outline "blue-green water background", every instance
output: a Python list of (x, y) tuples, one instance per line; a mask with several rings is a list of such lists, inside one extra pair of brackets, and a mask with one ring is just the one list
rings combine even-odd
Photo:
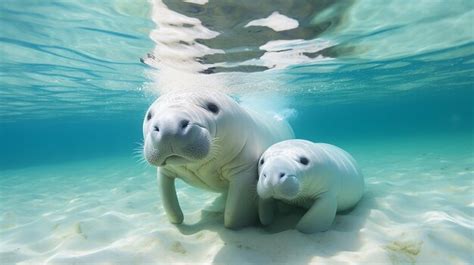
[[(151, 21), (149, 4), (144, 1), (112, 1), (108, 4), (98, 1), (2, 1), (0, 8), (1, 15), (0, 58), (1, 77), (0, 82), (0, 169), (17, 168), (33, 165), (123, 154), (131, 156), (141, 139), (141, 125), (143, 114), (156, 95), (144, 91), (145, 84), (151, 83), (144, 73), (151, 69), (138, 60), (155, 46), (148, 34), (156, 25)], [(283, 76), (289, 93), (285, 95), (289, 106), (297, 111), (297, 115), (290, 120), (298, 138), (341, 144), (352, 141), (379, 139), (391, 139), (403, 136), (441, 135), (447, 137), (460, 134), (471, 139), (466, 147), (472, 149), (473, 121), (474, 44), (472, 36), (472, 15), (459, 22), (464, 26), (469, 38), (417, 53), (372, 60), (357, 58), (357, 54), (330, 62), (323, 62), (302, 66), (295, 65), (277, 73), (268, 73), (267, 78), (277, 75)], [(373, 38), (378, 39), (409, 29), (415, 23), (396, 28), (390, 27), (373, 29), (359, 36), (351, 35), (342, 43), (369, 47)], [(470, 1), (457, 1), (446, 9), (446, 17), (472, 12)], [(395, 48), (404, 43), (392, 43)], [(336, 65), (333, 71), (325, 70)], [(415, 33), (413, 41), (417, 41)]]
[[(405, 137), (436, 136), (447, 137), (451, 135), (464, 134), (472, 137), (473, 127), (472, 89), (466, 88), (459, 91), (439, 92), (435, 94), (427, 92), (394, 97), (383, 100), (324, 106), (308, 106), (299, 108), (299, 115), (291, 122), (298, 138), (304, 138), (322, 142), (340, 143), (350, 141), (369, 140), (373, 138), (390, 140), (398, 136)], [(2, 148), (1, 157), (1, 169), (12, 168), (44, 163), (53, 163), (123, 154), (131, 157), (138, 144), (142, 140), (141, 129), (143, 110), (98, 119), (78, 115), (65, 118), (37, 120), (25, 120), (3, 123), (1, 133)], [(143, 102), (142, 107), (146, 110), (147, 104)], [(464, 147), (472, 149), (473, 145)]]

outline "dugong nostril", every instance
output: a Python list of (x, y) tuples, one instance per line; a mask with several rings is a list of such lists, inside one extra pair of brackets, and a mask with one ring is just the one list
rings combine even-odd
[(189, 124), (189, 120), (182, 120), (181, 123), (181, 127), (182, 129), (186, 128)]
[(160, 131), (158, 126), (154, 126), (153, 129), (154, 127), (154, 131), (159, 132)]
[(285, 176), (285, 173), (280, 173), (279, 177), (282, 178)]

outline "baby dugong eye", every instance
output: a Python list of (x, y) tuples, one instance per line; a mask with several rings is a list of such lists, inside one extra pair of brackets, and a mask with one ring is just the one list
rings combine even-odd
[(151, 111), (149, 111), (146, 117), (147, 122), (148, 121), (152, 118), (152, 114)]
[(307, 158), (303, 156), (304, 157), (301, 157), (299, 158), (299, 162), (304, 165), (308, 165), (309, 163), (309, 162), (308, 158)]
[(207, 104), (206, 102), (206, 106), (207, 110), (208, 110), (213, 113), (216, 114), (219, 112), (219, 108), (215, 103), (209, 102)]
[[(259, 164), (260, 166), (264, 164), (264, 158), (262, 157), (259, 162)], [(258, 173), (256, 179), (259, 180), (259, 175)]]

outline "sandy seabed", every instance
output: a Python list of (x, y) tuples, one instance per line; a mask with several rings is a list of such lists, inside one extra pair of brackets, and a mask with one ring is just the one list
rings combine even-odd
[(360, 164), (366, 177), (366, 194), (354, 210), (338, 216), (329, 231), (311, 235), (301, 234), (292, 228), (299, 218), (298, 213), (284, 214), (270, 227), (251, 227), (236, 231), (224, 229), (222, 209), (218, 195), (192, 188), (183, 183), (178, 184), (179, 197), (185, 216), (185, 224), (178, 226), (170, 225), (161, 206), (154, 169), (140, 164), (135, 159), (125, 156), (81, 161), (62, 164), (35, 166), (0, 171), (0, 264), (7, 264), (210, 264), (404, 264), (474, 264), (474, 220), (474, 165), (472, 135), (454, 137), (432, 138), (410, 138), (386, 140), (374, 140), (340, 145), (353, 154)]

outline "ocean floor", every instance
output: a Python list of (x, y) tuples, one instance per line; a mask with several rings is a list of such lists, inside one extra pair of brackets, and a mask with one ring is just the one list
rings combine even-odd
[(182, 183), (178, 185), (179, 197), (185, 216), (185, 224), (178, 226), (169, 224), (161, 206), (154, 169), (140, 163), (130, 155), (0, 171), (0, 264), (168, 264), (172, 263), (259, 264), (281, 263), (296, 264), (465, 264), (474, 263), (474, 224), (473, 220), (474, 206), (474, 166), (472, 134), (433, 137), (426, 136), (368, 140), (356, 142), (333, 142), (352, 153), (363, 169), (366, 181), (366, 193), (359, 205), (352, 211), (338, 216), (330, 231), (311, 235), (301, 234), (292, 228), (299, 218), (297, 213), (284, 215), (270, 227), (251, 227), (236, 231), (225, 229), (218, 195), (192, 188)]

